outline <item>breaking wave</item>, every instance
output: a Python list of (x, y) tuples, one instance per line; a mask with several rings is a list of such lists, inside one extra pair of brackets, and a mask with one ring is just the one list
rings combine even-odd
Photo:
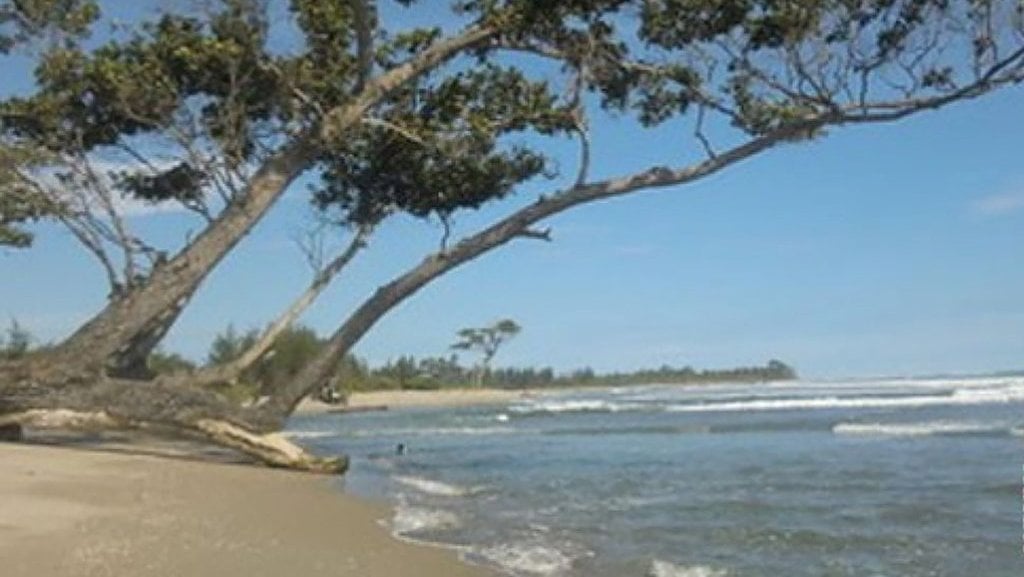
[(550, 400), (510, 406), (509, 412), (520, 415), (589, 412), (616, 412), (643, 409), (647, 404), (625, 402), (625, 403), (603, 400), (568, 400), (558, 401)]
[(421, 428), (410, 427), (408, 428), (376, 429), (356, 430), (344, 434), (350, 437), (376, 437), (389, 436), (412, 437), (445, 436), (468, 435), (472, 436), (497, 435), (502, 435), (528, 432), (512, 427), (425, 427)]
[(770, 399), (729, 402), (714, 402), (668, 405), (665, 410), (671, 412), (767, 411), (774, 410), (805, 409), (838, 409), (916, 407), (950, 405), (968, 405), (1024, 401), (1024, 386), (1019, 385), (994, 388), (978, 388), (974, 387), (957, 389), (950, 394), (941, 395), (893, 396), (854, 396), (850, 397), (836, 396)]
[(882, 436), (924, 436), (965, 434), (996, 433), (1013, 434), (1014, 430), (1005, 423), (962, 421), (926, 421), (914, 423), (838, 423), (832, 429), (835, 434), (847, 435)]

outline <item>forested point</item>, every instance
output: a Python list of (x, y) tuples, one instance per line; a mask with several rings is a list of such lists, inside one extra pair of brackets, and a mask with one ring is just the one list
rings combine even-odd
[[(480, 367), (463, 361), (457, 354), (417, 358), (411, 355), (403, 355), (375, 367), (356, 355), (350, 354), (340, 361), (324, 386), (337, 392), (341, 397), (325, 397), (325, 390), (317, 391), (320, 398), (343, 398), (349, 393), (388, 390), (430, 390), (482, 387), (514, 390), (659, 384), (672, 385), (690, 385), (724, 383), (756, 383), (798, 379), (796, 370), (782, 361), (772, 359), (764, 365), (721, 369), (696, 369), (688, 365), (678, 368), (666, 365), (653, 369), (604, 373), (585, 367), (570, 371), (557, 372), (550, 367), (497, 367), (484, 370), (482, 379), (478, 379)], [(325, 340), (308, 327), (296, 326), (282, 332), (272, 354), (261, 359), (244, 373), (238, 382), (222, 386), (221, 392), (242, 402), (251, 402), (292, 378), (325, 347)], [(239, 331), (230, 326), (216, 336), (204, 361), (197, 363), (178, 354), (156, 351), (150, 357), (149, 364), (158, 375), (198, 370), (201, 366), (216, 366), (233, 361), (243, 354), (259, 336), (258, 330)], [(45, 347), (36, 344), (32, 335), (14, 321), (4, 335), (0, 334), (0, 359), (16, 359)]]

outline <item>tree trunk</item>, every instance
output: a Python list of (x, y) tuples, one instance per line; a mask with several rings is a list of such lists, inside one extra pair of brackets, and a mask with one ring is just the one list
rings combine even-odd
[(548, 233), (531, 230), (533, 224), (575, 206), (619, 196), (640, 190), (672, 186), (697, 180), (773, 147), (800, 127), (787, 127), (776, 132), (749, 141), (697, 165), (678, 169), (657, 167), (632, 175), (589, 184), (577, 185), (548, 197), (544, 197), (477, 233), (462, 240), (455, 246), (429, 256), (419, 265), (380, 288), (353, 313), (330, 338), (320, 354), (304, 368), (302, 372), (274, 393), (264, 409), (267, 421), (283, 423), (302, 399), (328, 380), (335, 366), (376, 322), (394, 307), (440, 276), (517, 237), (551, 240)]
[(284, 312), (267, 327), (256, 341), (236, 359), (224, 364), (199, 371), (189, 377), (190, 383), (194, 386), (204, 387), (222, 383), (234, 383), (239, 379), (242, 373), (251, 367), (261, 358), (269, 352), (280, 335), (293, 324), (328, 286), (333, 280), (366, 244), (368, 232), (360, 231), (345, 250), (318, 272), (309, 286)]
[[(457, 35), (432, 45), (402, 64), (369, 81), (350, 104), (337, 107), (326, 114), (319, 127), (296, 138), (267, 160), (252, 177), (241, 199), (233, 203), (190, 245), (165, 265), (154, 271), (147, 283), (108, 306), (46, 355), (45, 362), (34, 365), (33, 369), (53, 380), (66, 380), (76, 373), (103, 373), (116, 356), (132, 349), (132, 343), (150, 343), (147, 333), (163, 318), (175, 318), (167, 312), (183, 306), (209, 273), (264, 215), (294, 179), (315, 160), (318, 141), (338, 138), (348, 129), (362, 121), (368, 110), (397, 89), (442, 64), (461, 52), (478, 45), (495, 36), (499, 31), (489, 26), (472, 26)], [(139, 345), (139, 352), (128, 355), (137, 357), (147, 348)], [(162, 336), (165, 330), (151, 333)]]
[(347, 469), (347, 457), (322, 458), (311, 454), (279, 434), (273, 433), (265, 434), (266, 424), (259, 421), (260, 411), (233, 405), (211, 392), (182, 386), (114, 380), (108, 380), (90, 386), (55, 389), (28, 381), (0, 384), (0, 429), (13, 430), (22, 428), (76, 430), (104, 430), (145, 429), (171, 432), (178, 435), (195, 436), (240, 452), (268, 465), (320, 473), (341, 474)]
[(190, 298), (177, 301), (172, 307), (146, 327), (121, 350), (109, 360), (107, 372), (111, 377), (140, 380), (148, 380), (156, 376), (149, 366), (149, 359), (151, 355), (184, 310)]
[(130, 359), (148, 355), (206, 276), (267, 212), (288, 186), (311, 163), (313, 151), (309, 138), (301, 138), (282, 149), (263, 165), (251, 179), (244, 197), (232, 204), (191, 244), (166, 264), (156, 269), (146, 284), (110, 304), (46, 356), (46, 363), (54, 368), (99, 372), (118, 356)]

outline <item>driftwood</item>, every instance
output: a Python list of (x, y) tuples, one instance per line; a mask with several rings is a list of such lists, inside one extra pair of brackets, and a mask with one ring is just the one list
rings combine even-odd
[[(169, 428), (169, 432), (187, 436), (197, 436), (222, 446), (232, 448), (269, 466), (329, 474), (340, 474), (346, 471), (348, 464), (346, 456), (323, 458), (313, 455), (278, 433), (260, 434), (249, 431), (242, 427), (228, 422), (214, 419), (200, 419), (191, 427)], [(114, 417), (103, 411), (76, 411), (65, 409), (36, 409), (0, 416), (0, 440), (21, 441), (23, 429), (97, 432), (102, 431), (140, 429), (146, 426), (142, 423), (137, 423)]]

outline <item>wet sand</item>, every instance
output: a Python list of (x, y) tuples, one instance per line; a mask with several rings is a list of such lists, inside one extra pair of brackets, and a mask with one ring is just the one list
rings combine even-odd
[(377, 520), (388, 516), (386, 508), (347, 496), (337, 488), (338, 479), (248, 466), (64, 448), (0, 443), (0, 573), (5, 577), (67, 576), (98, 577), (242, 576), (483, 577), (487, 571), (460, 563), (451, 551), (403, 543), (393, 539)]

